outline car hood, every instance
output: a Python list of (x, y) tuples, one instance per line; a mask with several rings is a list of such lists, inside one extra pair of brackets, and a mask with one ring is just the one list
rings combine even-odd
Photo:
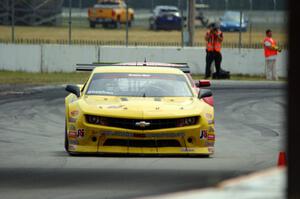
[(132, 118), (154, 119), (157, 118), (173, 118), (189, 116), (194, 115), (200, 115), (204, 107), (208, 105), (197, 98), (193, 97), (131, 97), (91, 96), (86, 96), (80, 100), (79, 105), (80, 108), (84, 114), (99, 115), (109, 117)]

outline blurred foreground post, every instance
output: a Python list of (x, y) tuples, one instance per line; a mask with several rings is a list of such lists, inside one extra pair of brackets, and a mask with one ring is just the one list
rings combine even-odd
[(194, 42), (194, 31), (195, 27), (194, 29), (195, 15), (195, 0), (188, 0), (188, 24), (189, 40), (189, 46), (193, 46)]

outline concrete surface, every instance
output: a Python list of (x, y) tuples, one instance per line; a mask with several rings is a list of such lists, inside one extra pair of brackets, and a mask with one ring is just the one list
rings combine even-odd
[(151, 197), (141, 197), (137, 199), (195, 199), (203, 198), (224, 199), (282, 199), (286, 198), (287, 170), (282, 167), (274, 168), (269, 169), (236, 178), (224, 181), (220, 183), (216, 186), (204, 189), (194, 190), (162, 195)]
[[(269, 82), (256, 82), (250, 87), (238, 81), (212, 81), (212, 88), (215, 98), (216, 144), (216, 153), (211, 158), (177, 157), (95, 156), (82, 156), (76, 157), (68, 156), (63, 147), (64, 139), (64, 98), (67, 94), (62, 86), (44, 89), (43, 88), (25, 89), (23, 93), (9, 93), (0, 96), (0, 160), (0, 187), (1, 199), (54, 198), (58, 199), (97, 198), (134, 198), (152, 196), (215, 186), (224, 180), (277, 166), (278, 152), (284, 150), (285, 130), (285, 109), (286, 105), (284, 84)], [(240, 194), (240, 189), (230, 188), (232, 194)], [(212, 191), (210, 197), (214, 199), (218, 191)], [(262, 191), (254, 187), (258, 194)]]

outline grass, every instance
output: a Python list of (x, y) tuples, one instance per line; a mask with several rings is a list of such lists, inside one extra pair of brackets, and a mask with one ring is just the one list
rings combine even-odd
[[(230, 76), (230, 80), (248, 81), (262, 81), (266, 80), (264, 75), (253, 75), (237, 74), (233, 74)], [(193, 79), (204, 79), (204, 75), (192, 75)], [(287, 81), (287, 78), (281, 77), (279, 77), (279, 81)]]
[[(49, 43), (58, 43), (58, 41), (68, 41), (68, 27), (55, 27), (39, 26), (35, 27), (23, 26), (15, 26), (15, 40), (45, 40)], [(86, 27), (73, 27), (72, 32), (72, 40), (79, 41), (99, 41), (103, 42), (112, 41), (125, 41), (126, 33), (124, 28), (116, 30), (114, 29), (104, 29), (100, 27), (93, 29)], [(162, 43), (166, 42), (171, 43), (181, 43), (181, 31), (150, 31), (146, 28), (138, 27), (134, 27), (129, 30), (129, 43), (139, 42)], [(261, 44), (261, 43), (265, 36), (265, 32), (260, 29), (254, 29), (251, 33), (248, 31), (242, 34), (242, 43), (247, 45), (257, 43)], [(11, 26), (0, 26), (0, 40), (10, 42), (11, 40)], [(239, 40), (239, 33), (226, 32), (224, 35), (224, 43), (233, 43), (238, 44)], [(273, 36), (279, 44), (286, 44), (287, 38), (287, 34), (281, 29), (273, 32)], [(204, 46), (204, 37), (206, 29), (200, 28), (195, 30), (195, 43), (200, 43)]]
[(70, 83), (79, 83), (77, 84), (83, 83), (87, 80), (90, 74), (91, 73), (83, 72), (77, 72), (79, 73), (74, 72), (66, 73), (68, 72), (64, 72), (42, 73), (36, 73), (17, 71), (18, 72), (6, 71), (0, 71), (0, 84), (17, 84), (38, 85), (56, 85)]
[[(70, 73), (64, 72), (42, 73), (36, 73), (17, 71), (19, 72), (5, 71), (0, 71), (0, 85), (3, 84), (12, 84), (41, 85), (50, 85), (73, 84), (81, 84), (85, 82), (91, 74), (88, 72), (68, 72)], [(231, 76), (231, 80), (247, 80), (252, 81), (265, 80), (264, 76), (256, 76), (236, 74)], [(192, 75), (194, 79), (202, 79), (205, 77), (202, 75)], [(280, 80), (284, 81), (287, 79), (285, 78), (280, 78)]]

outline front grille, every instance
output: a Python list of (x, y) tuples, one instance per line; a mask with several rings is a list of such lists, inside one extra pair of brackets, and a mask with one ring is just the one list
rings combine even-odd
[[(194, 125), (198, 123), (198, 121), (199, 117), (175, 118), (177, 119), (150, 119), (146, 120), (140, 119), (133, 119), (115, 118), (98, 116), (86, 115), (86, 120), (88, 123), (100, 125), (105, 126), (115, 127), (127, 129), (140, 130), (151, 130), (160, 129), (173, 128), (185, 126)], [(188, 119), (193, 119), (193, 123), (183, 123)]]
[(135, 125), (139, 122), (141, 122), (141, 120), (133, 119), (127, 119), (113, 118), (109, 118), (108, 121), (108, 126), (123, 128), (141, 130), (152, 130), (156, 129), (173, 128), (177, 126), (177, 119), (166, 119), (160, 120), (162, 119), (150, 120), (142, 120), (150, 124), (149, 126), (145, 126), (143, 127)]
[(125, 139), (107, 139), (104, 143), (103, 145), (106, 146), (120, 146), (137, 147), (181, 147), (180, 143), (176, 140), (143, 140)]

